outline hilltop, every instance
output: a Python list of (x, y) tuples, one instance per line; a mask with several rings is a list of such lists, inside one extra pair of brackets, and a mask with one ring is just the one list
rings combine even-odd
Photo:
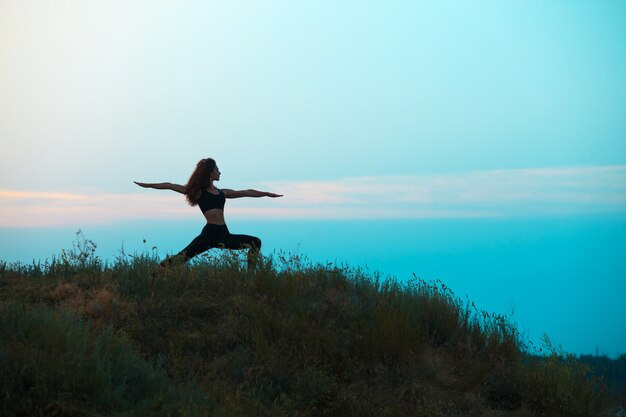
[(236, 254), (204, 258), (194, 264), (162, 269), (150, 255), (122, 256), (108, 264), (94, 256), (95, 246), (84, 245), (77, 250), (64, 252), (52, 261), (27, 265), (0, 263), (0, 391), (3, 397), (0, 414), (5, 416), (32, 415), (103, 416), (107, 415), (204, 416), (393, 416), (607, 416), (611, 403), (602, 382), (573, 357), (554, 352), (544, 360), (531, 359), (519, 333), (509, 318), (477, 310), (472, 302), (459, 300), (442, 282), (428, 282), (414, 278), (404, 284), (353, 268), (314, 264), (293, 256), (274, 255), (263, 259), (257, 271), (246, 271)]

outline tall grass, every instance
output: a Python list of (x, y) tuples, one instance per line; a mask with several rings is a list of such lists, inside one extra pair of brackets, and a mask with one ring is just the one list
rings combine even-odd
[(575, 362), (556, 354), (548, 361), (529, 361), (524, 342), (510, 318), (478, 311), (473, 303), (459, 299), (441, 282), (428, 282), (415, 278), (403, 283), (355, 268), (312, 263), (299, 257), (276, 254), (262, 259), (257, 271), (247, 271), (237, 254), (222, 251), (223, 256), (206, 256), (193, 264), (161, 269), (153, 255), (124, 255), (109, 263), (100, 261), (88, 247), (75, 248), (50, 262), (27, 265), (0, 263), (0, 285), (2, 378), (3, 412), (6, 416), (58, 410), (62, 415), (124, 414), (250, 416), (469, 416), (473, 415), (558, 416), (608, 415), (609, 404), (601, 383), (580, 370)]
[(88, 322), (64, 309), (53, 310), (42, 304), (29, 305), (14, 301), (1, 304), (0, 313), (0, 338), (2, 345), (0, 352), (0, 389), (2, 396), (0, 411), (2, 415), (104, 415), (127, 412), (148, 413), (155, 415), (175, 415), (180, 407), (174, 405), (178, 400), (174, 387), (169, 383), (161, 362), (161, 357), (155, 357), (154, 363), (150, 363), (139, 356), (125, 339), (109, 325), (97, 332), (92, 329)]

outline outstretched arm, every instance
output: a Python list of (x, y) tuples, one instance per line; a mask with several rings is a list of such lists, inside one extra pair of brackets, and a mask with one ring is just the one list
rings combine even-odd
[(186, 190), (185, 186), (179, 184), (175, 184), (167, 182), (161, 183), (145, 183), (134, 181), (134, 183), (140, 186), (145, 188), (164, 189), (175, 191), (180, 193), (185, 194)]
[(251, 197), (272, 197), (270, 198), (282, 197), (283, 195), (262, 191), (253, 190), (253, 189), (235, 191), (230, 189), (222, 189), (226, 198), (230, 198)]

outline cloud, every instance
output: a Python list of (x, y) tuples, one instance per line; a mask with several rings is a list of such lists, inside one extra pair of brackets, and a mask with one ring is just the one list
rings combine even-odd
[[(282, 199), (244, 199), (230, 200), (227, 204), (227, 218), (268, 219), (365, 219), (430, 218), (507, 217), (617, 213), (626, 213), (626, 165), (616, 166), (517, 169), (431, 175), (356, 177), (325, 181), (285, 181), (261, 183), (256, 187), (284, 194)], [(180, 194), (151, 191), (130, 194), (82, 193), (12, 190), (0, 190), (0, 227), (39, 227), (65, 225), (81, 226), (88, 224), (147, 218), (162, 219), (198, 219), (198, 209), (189, 207)]]
[(593, 212), (626, 212), (626, 166), (603, 166), (595, 167), (524, 169), (498, 170), (436, 175), (359, 177), (313, 183), (287, 182), (276, 182), (263, 184), (267, 187), (290, 196), (290, 201), (295, 205), (349, 206), (355, 209), (368, 209), (374, 213), (378, 207), (381, 213), (397, 210), (404, 212), (410, 217), (471, 216), (504, 216), (530, 214), (588, 213)]
[(172, 195), (111, 194), (86, 194), (59, 192), (41, 192), (10, 190), (0, 190), (0, 227), (40, 227), (70, 225), (81, 226), (87, 224), (102, 223), (133, 219), (148, 218), (179, 218), (192, 217), (192, 213), (182, 198)]

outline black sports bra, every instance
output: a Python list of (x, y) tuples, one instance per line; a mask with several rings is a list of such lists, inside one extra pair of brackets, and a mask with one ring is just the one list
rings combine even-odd
[(198, 205), (203, 213), (211, 209), (223, 209), (225, 204), (225, 196), (222, 190), (218, 190), (219, 194), (215, 195), (205, 190), (203, 190), (197, 202)]

